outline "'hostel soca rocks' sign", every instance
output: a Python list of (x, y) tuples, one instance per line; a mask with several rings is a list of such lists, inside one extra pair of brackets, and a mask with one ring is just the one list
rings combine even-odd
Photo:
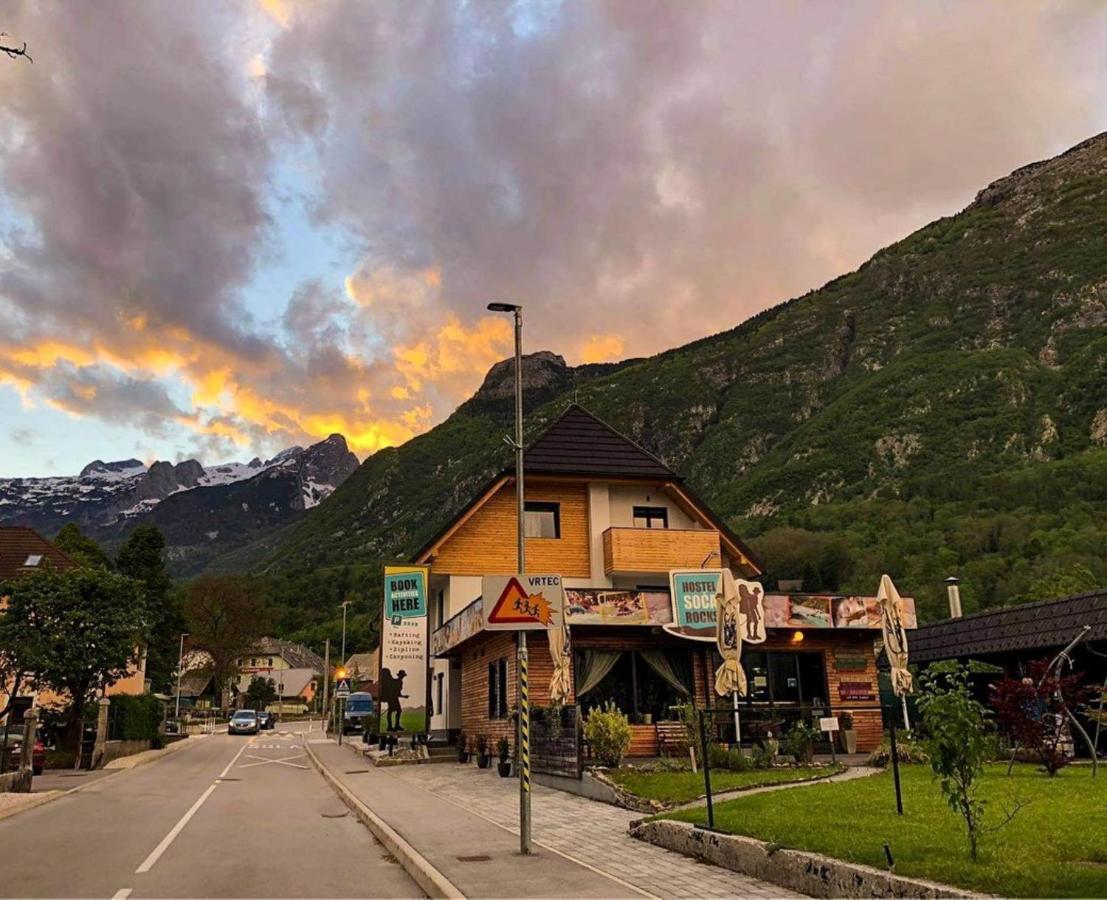
[(670, 590), (673, 622), (662, 627), (671, 634), (691, 639), (716, 642), (717, 596), (727, 591), (733, 592), (739, 603), (739, 624), (742, 640), (751, 643), (762, 643), (766, 638), (763, 587), (756, 583), (734, 578), (720, 569), (676, 570), (670, 572)]
[(379, 700), (382, 730), (423, 732), (427, 725), (427, 668), (428, 664), (427, 593), (428, 569), (420, 566), (386, 566), (384, 575), (379, 690)]

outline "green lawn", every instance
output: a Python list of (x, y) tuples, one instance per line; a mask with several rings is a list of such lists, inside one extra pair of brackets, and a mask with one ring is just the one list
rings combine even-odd
[[(970, 862), (962, 819), (948, 809), (928, 766), (901, 767), (905, 816), (896, 816), (891, 772), (850, 781), (754, 795), (728, 801), (715, 807), (716, 828), (885, 869), (882, 843), (889, 841), (899, 874), (922, 877), (1007, 896), (1107, 897), (1107, 769), (1093, 782), (1089, 766), (1066, 767), (1053, 780), (1029, 765), (1017, 766), (1008, 779), (1005, 765), (989, 766), (981, 789), (989, 804), (986, 822), (1002, 821), (1004, 809), (1019, 801), (1031, 800), (1007, 826), (983, 837), (979, 862)], [(663, 817), (703, 823), (703, 809), (667, 813)]]
[[(619, 769), (608, 773), (609, 777), (626, 790), (638, 796), (668, 804), (676, 804), (694, 800), (705, 794), (703, 772), (693, 773), (689, 769), (681, 771)], [(765, 785), (808, 780), (840, 771), (842, 767), (807, 767), (759, 769), (738, 772), (711, 769), (712, 794), (725, 791), (738, 790)]]

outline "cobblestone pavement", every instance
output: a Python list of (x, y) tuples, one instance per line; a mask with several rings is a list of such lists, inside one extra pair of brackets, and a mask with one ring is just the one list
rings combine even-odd
[[(533, 841), (624, 882), (647, 895), (664, 898), (705, 897), (738, 897), (761, 898), (802, 896), (762, 881), (680, 855), (633, 838), (628, 833), (629, 822), (641, 818), (640, 814), (535, 784), (532, 797)], [(518, 834), (518, 780), (500, 778), (494, 769), (482, 770), (450, 764), (395, 767), (392, 771), (405, 780), (480, 815)]]

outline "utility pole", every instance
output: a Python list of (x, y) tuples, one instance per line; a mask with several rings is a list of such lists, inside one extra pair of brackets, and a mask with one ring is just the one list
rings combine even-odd
[(343, 613), (342, 635), (341, 646), (341, 655), (340, 664), (345, 666), (346, 660), (346, 635), (347, 613), (347, 607), (353, 602), (349, 599), (345, 599), (341, 604)]
[(325, 642), (323, 686), (322, 720), (324, 735), (326, 732), (326, 725), (328, 721), (329, 711), (329, 684), (331, 676), (329, 663), (330, 655), (330, 642), (328, 637)]
[[(518, 631), (517, 670), (519, 716), (519, 745), (516, 749), (519, 763), (520, 831), (520, 852), (524, 855), (531, 853), (530, 764), (529, 758), (530, 716), (527, 639), (525, 631)], [(522, 352), (522, 307), (516, 304), (490, 303), (488, 309), (495, 312), (512, 312), (514, 319), (515, 394), (515, 434), (512, 443), (515, 453), (517, 522), (517, 540), (518, 574), (525, 575), (525, 502), (524, 479)]]
[(180, 727), (180, 712), (181, 686), (183, 663), (183, 650), (184, 640), (188, 633), (182, 633), (180, 636), (180, 642), (178, 666), (177, 677), (175, 715), (177, 721), (178, 734)]

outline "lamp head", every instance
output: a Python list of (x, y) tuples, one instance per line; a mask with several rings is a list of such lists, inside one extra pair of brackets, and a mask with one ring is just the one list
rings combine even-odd
[(499, 302), (494, 302), (487, 304), (487, 310), (495, 312), (514, 312), (523, 308), (519, 305)]

